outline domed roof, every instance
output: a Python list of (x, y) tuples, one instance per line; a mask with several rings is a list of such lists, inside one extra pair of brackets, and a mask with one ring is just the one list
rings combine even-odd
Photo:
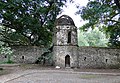
[(58, 18), (55, 22), (55, 25), (74, 25), (75, 26), (74, 22), (72, 18), (66, 15), (62, 15), (62, 16)]

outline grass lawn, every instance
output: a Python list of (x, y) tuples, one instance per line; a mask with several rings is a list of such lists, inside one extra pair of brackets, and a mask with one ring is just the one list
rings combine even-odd
[(99, 75), (95, 75), (85, 74), (87, 75), (83, 75), (79, 78), (84, 79), (88, 79), (99, 78), (101, 76)]

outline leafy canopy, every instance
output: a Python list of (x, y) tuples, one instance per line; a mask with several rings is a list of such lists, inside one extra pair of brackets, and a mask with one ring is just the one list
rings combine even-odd
[(106, 33), (110, 34), (110, 39), (109, 43), (110, 42), (112, 46), (119, 47), (120, 47), (120, 39), (119, 41), (120, 35), (120, 1), (118, 0), (90, 0), (87, 5), (86, 7), (83, 7), (76, 13), (80, 14), (80, 15), (84, 21), (85, 20), (89, 22), (87, 23), (84, 25), (83, 25), (82, 29), (84, 30), (88, 30), (89, 28), (93, 28), (97, 26), (101, 26), (100, 27), (102, 26), (102, 30), (105, 31), (106, 31)]
[(104, 33), (102, 32), (97, 28), (95, 28), (95, 29), (87, 31), (87, 32), (81, 30), (80, 32), (79, 30), (78, 37), (78, 45), (81, 46), (86, 46), (99, 47), (107, 47), (108, 41), (108, 39)]
[(0, 20), (2, 20), (1, 24), (4, 28), (4, 40), (2, 40), (12, 45), (49, 45), (51, 43), (52, 37), (52, 31), (54, 26), (54, 22), (56, 18), (56, 16), (60, 13), (61, 9), (61, 7), (65, 4), (66, 0), (0, 0)]
[[(4, 42), (0, 41), (0, 55), (5, 55), (7, 59), (8, 60), (4, 62), (8, 63), (12, 63), (11, 56), (13, 55), (13, 51), (9, 46), (8, 48), (8, 44), (7, 46)], [(1, 62), (0, 61), (0, 63), (1, 63)]]

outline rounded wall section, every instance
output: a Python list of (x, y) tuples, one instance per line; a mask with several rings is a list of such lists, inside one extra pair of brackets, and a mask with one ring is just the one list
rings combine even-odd
[(75, 26), (75, 24), (72, 18), (67, 15), (62, 15), (62, 16), (58, 18), (55, 22), (55, 25), (71, 25)]

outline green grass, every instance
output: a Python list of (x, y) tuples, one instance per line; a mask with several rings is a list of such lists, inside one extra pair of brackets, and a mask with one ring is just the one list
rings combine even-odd
[(94, 75), (86, 74), (88, 75), (83, 75), (79, 78), (84, 79), (89, 79), (98, 78), (100, 76), (98, 75)]
[(7, 61), (3, 62), (0, 62), (0, 64), (13, 64), (15, 62), (11, 61)]
[(0, 70), (0, 76), (3, 75), (11, 73), (10, 72), (10, 70), (7, 70), (4, 69)]

